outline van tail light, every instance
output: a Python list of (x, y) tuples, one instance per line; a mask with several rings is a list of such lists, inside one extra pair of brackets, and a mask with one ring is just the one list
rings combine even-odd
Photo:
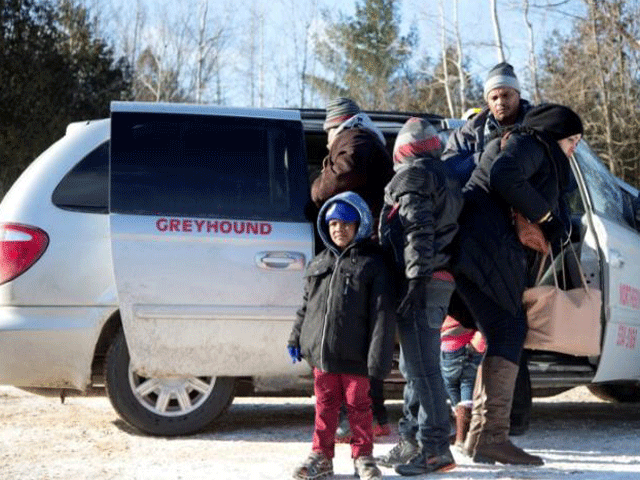
[(10, 223), (0, 224), (0, 285), (16, 278), (30, 268), (42, 255), (48, 246), (49, 238), (46, 232), (38, 228), (25, 225)]

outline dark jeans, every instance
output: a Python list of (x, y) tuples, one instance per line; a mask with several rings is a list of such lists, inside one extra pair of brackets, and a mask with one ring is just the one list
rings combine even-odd
[(452, 406), (455, 407), (461, 403), (471, 406), (473, 398), (473, 391), (477, 370), (483, 356), (482, 354), (465, 346), (457, 350), (450, 352), (441, 351), (441, 366), (442, 374), (447, 392)]
[(401, 348), (399, 363), (399, 369), (406, 381), (403, 391), (403, 414), (398, 423), (398, 432), (400, 437), (404, 439), (416, 440), (418, 429), (418, 422), (419, 402), (418, 397), (413, 386), (413, 382), (408, 376), (405, 365), (403, 352)]
[(449, 450), (449, 408), (447, 404), (447, 396), (440, 368), (440, 329), (448, 310), (449, 300), (454, 288), (454, 283), (433, 278), (426, 287), (427, 307), (425, 311), (415, 313), (409, 318), (399, 318), (398, 327), (406, 374), (406, 380), (411, 382), (419, 402), (417, 439), (423, 452), (428, 456), (443, 454)]

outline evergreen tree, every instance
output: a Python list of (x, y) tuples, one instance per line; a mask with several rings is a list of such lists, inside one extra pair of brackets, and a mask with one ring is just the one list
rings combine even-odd
[(0, 94), (0, 190), (3, 194), (27, 165), (42, 151), (63, 134), (69, 122), (109, 116), (109, 101), (126, 97), (130, 88), (129, 71), (124, 61), (114, 62), (113, 54), (104, 41), (95, 37), (94, 30), (84, 9), (64, 0), (59, 6), (45, 0), (0, 0), (0, 50), (3, 56), (0, 66), (0, 78), (3, 82)]
[(339, 95), (347, 96), (359, 103), (362, 108), (384, 110), (391, 110), (394, 106), (391, 100), (394, 93), (394, 82), (401, 78), (417, 38), (414, 28), (407, 36), (401, 36), (399, 32), (400, 19), (397, 0), (356, 0), (354, 18), (341, 16), (338, 22), (332, 23), (326, 13), (325, 18), (329, 24), (322, 38), (318, 38), (316, 48), (319, 61), (326, 70), (332, 73), (333, 78), (315, 76), (307, 78), (311, 85), (327, 98)]

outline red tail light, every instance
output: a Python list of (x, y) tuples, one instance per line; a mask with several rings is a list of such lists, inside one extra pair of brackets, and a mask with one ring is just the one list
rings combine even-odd
[(30, 226), (18, 224), (0, 224), (0, 284), (3, 284), (19, 276), (31, 267), (42, 255), (48, 246), (49, 240), (48, 236), (43, 230)]

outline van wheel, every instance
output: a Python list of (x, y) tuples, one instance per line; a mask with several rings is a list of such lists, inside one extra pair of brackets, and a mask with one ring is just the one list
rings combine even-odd
[(590, 392), (595, 396), (606, 401), (621, 403), (633, 403), (640, 402), (640, 383), (636, 382), (634, 383), (599, 384), (591, 384), (587, 386)]
[(119, 330), (109, 349), (106, 357), (105, 380), (107, 394), (114, 408), (124, 420), (142, 431), (152, 435), (167, 436), (187, 435), (200, 431), (209, 425), (226, 410), (233, 400), (234, 377), (181, 377), (151, 378), (140, 376), (130, 368), (130, 359), (123, 331)]

